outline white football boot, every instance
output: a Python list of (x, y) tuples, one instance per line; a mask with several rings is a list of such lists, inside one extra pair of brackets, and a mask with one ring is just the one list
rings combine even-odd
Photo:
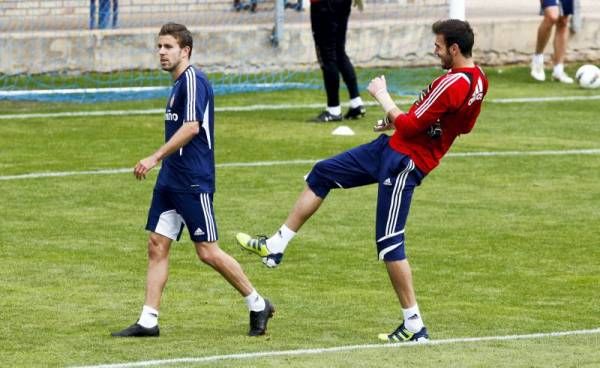
[(552, 78), (553, 80), (561, 82), (561, 83), (570, 84), (574, 83), (574, 82), (573, 78), (570, 77), (563, 71), (559, 72), (553, 72), (552, 74)]
[(545, 81), (545, 75), (544, 66), (543, 62), (541, 63), (535, 61), (531, 61), (531, 70), (530, 75), (536, 80), (541, 82)]

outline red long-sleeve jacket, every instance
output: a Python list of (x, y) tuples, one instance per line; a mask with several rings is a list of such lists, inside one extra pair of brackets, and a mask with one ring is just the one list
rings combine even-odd
[(455, 68), (434, 80), (421, 94), (419, 100), (414, 103), (407, 113), (400, 114), (394, 121), (395, 131), (389, 142), (390, 146), (395, 150), (409, 156), (423, 173), (427, 174), (436, 167), (441, 159), (449, 149), (457, 136), (468, 133), (472, 130), (480, 111), (483, 99), (488, 89), (488, 81), (480, 67), (476, 66), (469, 68)]

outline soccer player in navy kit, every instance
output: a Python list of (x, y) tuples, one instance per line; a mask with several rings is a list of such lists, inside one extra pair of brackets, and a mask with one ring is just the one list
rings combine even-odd
[(140, 180), (145, 178), (147, 173), (162, 160), (163, 164), (156, 182), (146, 228), (150, 233), (148, 244), (148, 267), (145, 302), (139, 320), (129, 327), (111, 335), (119, 337), (159, 336), (158, 313), (161, 298), (168, 274), (168, 255), (172, 240), (178, 240), (185, 225), (195, 246), (199, 259), (217, 271), (244, 297), (250, 313), (250, 336), (264, 335), (268, 320), (274, 313), (273, 305), (257, 293), (236, 260), (219, 248), (217, 230), (212, 203), (215, 189), (214, 138), (214, 100), (212, 87), (204, 74), (189, 63), (193, 45), (192, 35), (184, 25), (168, 23), (161, 28), (158, 39), (158, 53), (162, 69), (171, 73), (174, 82), (165, 113), (165, 144), (154, 153), (138, 162), (134, 169), (134, 176)]
[(405, 254), (405, 225), (414, 188), (419, 185), (426, 175), (437, 166), (456, 138), (471, 131), (479, 114), (482, 102), (488, 87), (487, 79), (482, 70), (474, 64), (471, 55), (474, 38), (473, 32), (468, 22), (452, 19), (433, 23), (432, 30), (435, 36), (435, 53), (448, 73), (437, 78), (424, 90), (408, 112), (402, 112), (391, 99), (383, 76), (372, 79), (367, 89), (385, 110), (385, 118), (374, 127), (375, 131), (395, 130), (392, 136), (383, 134), (373, 141), (317, 163), (306, 178), (307, 185), (281, 228), (270, 239), (263, 236), (254, 238), (244, 233), (238, 233), (236, 237), (241, 247), (260, 256), (267, 267), (275, 267), (280, 264), (286, 247), (299, 229), (318, 209), (331, 189), (348, 188), (378, 183), (378, 193), (376, 227), (376, 241), (378, 256), (385, 264), (392, 284), (402, 308), (403, 321), (393, 332), (378, 335), (379, 340), (396, 342), (429, 340), (429, 335), (421, 317), (413, 286), (411, 269)]

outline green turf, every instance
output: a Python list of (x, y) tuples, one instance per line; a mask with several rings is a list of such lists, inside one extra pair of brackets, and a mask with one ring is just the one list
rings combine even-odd
[[(376, 344), (376, 334), (396, 328), (401, 314), (383, 266), (376, 258), (373, 239), (376, 187), (332, 192), (319, 212), (309, 221), (291, 244), (280, 269), (266, 270), (255, 256), (241, 252), (234, 243), (235, 232), (270, 233), (280, 225), (303, 185), (302, 177), (310, 170), (310, 163), (251, 168), (219, 167), (215, 205), (221, 247), (238, 259), (257, 288), (278, 306), (266, 338), (246, 338), (247, 314), (243, 301), (221, 277), (197, 260), (187, 237), (172, 249), (170, 277), (161, 308), (161, 338), (146, 340), (113, 339), (108, 334), (133, 322), (142, 308), (146, 262), (144, 224), (156, 171), (144, 182), (136, 182), (131, 174), (89, 175), (0, 181), (2, 216), (0, 223), (0, 360), (2, 366), (69, 366), (370, 344)], [(415, 193), (407, 228), (407, 250), (412, 264), (419, 303), (433, 340), (509, 335), (599, 328), (600, 308), (600, 205), (600, 154), (587, 155), (468, 157), (447, 157)], [(0, 176), (42, 172), (127, 168), (159, 146), (163, 132), (161, 116), (144, 116), (0, 120)], [(363, 349), (319, 354), (231, 360), (203, 364), (220, 367), (383, 367), (594, 367), (600, 365), (600, 334), (400, 348)], [(371, 107), (365, 120), (348, 123), (358, 135), (338, 138), (329, 134), (334, 126), (303, 123), (317, 111), (298, 109), (244, 113), (218, 113), (216, 133), (217, 163), (323, 158), (374, 138), (369, 126), (381, 113)], [(593, 101), (500, 104), (487, 102), (473, 134), (460, 138), (451, 152), (566, 150), (600, 148), (600, 103)], [(525, 67), (490, 71), (490, 98), (522, 96), (565, 96), (593, 94), (569, 85), (529, 83)], [(267, 94), (220, 96), (219, 106), (262, 103), (309, 103), (322, 101), (321, 92), (292, 91)], [(4, 108), (3, 113), (95, 109), (100, 106), (13, 105)], [(142, 103), (132, 103), (129, 108), (140, 108)]]

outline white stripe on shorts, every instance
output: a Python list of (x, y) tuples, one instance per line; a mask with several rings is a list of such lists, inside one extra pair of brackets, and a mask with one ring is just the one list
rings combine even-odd
[(209, 194), (205, 193), (200, 194), (200, 199), (205, 219), (207, 235), (207, 241), (216, 241), (216, 234), (213, 216), (212, 217), (211, 205), (210, 201)]
[(414, 164), (412, 160), (410, 160), (408, 165), (403, 171), (399, 173), (396, 179), (396, 182), (394, 187), (389, 210), (385, 234), (386, 236), (394, 232), (397, 222), (397, 217), (401, 207), (402, 201), (402, 193), (404, 189), (407, 179), (410, 173), (414, 168)]
[(391, 245), (385, 248), (379, 252), (379, 260), (383, 260), (385, 255), (395, 249), (402, 245), (404, 243), (402, 240), (401, 242)]
[(389, 234), (386, 235), (378, 239), (377, 240), (376, 242), (378, 243), (387, 239), (404, 233), (405, 229), (402, 229), (402, 230)]

